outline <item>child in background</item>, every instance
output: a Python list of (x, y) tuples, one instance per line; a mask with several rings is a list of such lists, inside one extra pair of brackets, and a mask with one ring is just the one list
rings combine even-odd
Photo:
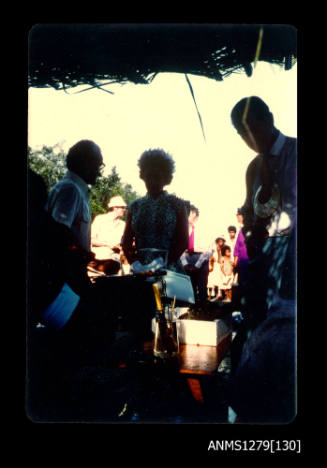
[(222, 249), (224, 246), (226, 241), (224, 237), (222, 236), (218, 237), (217, 237), (215, 241), (217, 254), (218, 254), (218, 260), (219, 264), (221, 262), (222, 254)]
[(207, 287), (208, 287), (208, 298), (209, 300), (213, 300), (218, 298), (218, 287), (219, 281), (218, 277), (217, 270), (219, 267), (218, 260), (218, 256), (217, 252), (214, 252), (212, 256), (210, 257), (209, 262), (209, 271)]
[[(221, 291), (219, 286), (222, 282), (222, 275), (220, 266), (222, 257), (221, 250), (225, 243), (225, 240), (223, 236), (215, 238), (215, 249), (212, 255), (209, 260), (208, 294), (211, 301), (214, 302), (221, 299), (222, 297)], [(212, 297), (212, 292), (215, 294)]]
[(225, 295), (225, 302), (231, 302), (232, 286), (234, 274), (234, 263), (231, 257), (231, 249), (228, 245), (224, 245), (221, 250), (222, 256), (220, 266), (221, 266), (222, 278), (221, 288)]

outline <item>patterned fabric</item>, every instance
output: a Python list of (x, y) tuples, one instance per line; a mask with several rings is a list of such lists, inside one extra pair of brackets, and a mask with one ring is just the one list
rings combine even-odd
[(261, 156), (259, 155), (253, 159), (248, 168), (254, 173), (254, 178), (252, 186), (248, 188), (247, 198), (242, 209), (244, 220), (244, 225), (253, 227), (256, 223), (263, 224), (268, 228), (269, 236), (284, 235), (289, 235), (293, 227), (296, 223), (297, 211), (297, 141), (295, 138), (287, 137), (280, 132), (278, 138), (269, 152), (268, 165), (279, 190), (278, 194), (275, 190), (273, 205), (276, 205), (276, 200), (278, 200), (278, 208), (276, 213), (269, 214), (267, 219), (261, 218), (264, 214), (256, 202), (260, 213), (256, 213), (254, 204), (256, 195), (259, 188), (262, 184), (260, 172), (261, 164)]
[[(168, 251), (174, 241), (174, 236), (176, 227), (177, 213), (182, 213), (185, 207), (185, 201), (167, 193), (165, 190), (158, 198), (154, 199), (148, 194), (144, 197), (138, 199), (131, 203), (128, 208), (131, 214), (131, 222), (137, 250), (151, 248), (162, 249)], [(185, 273), (180, 260), (179, 260), (168, 265), (168, 269), (181, 273)], [(141, 253), (139, 259), (143, 264), (148, 263), (149, 258), (141, 258)]]
[(262, 186), (260, 185), (255, 195), (254, 200), (254, 213), (258, 216), (262, 218), (267, 218), (273, 215), (277, 210), (279, 206), (280, 202), (280, 193), (278, 185), (274, 184), (272, 188), (272, 192), (270, 200), (263, 204), (259, 202), (258, 198), (261, 190)]

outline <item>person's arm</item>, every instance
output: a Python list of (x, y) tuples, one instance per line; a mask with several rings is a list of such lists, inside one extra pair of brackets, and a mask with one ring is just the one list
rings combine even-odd
[(101, 240), (101, 232), (103, 228), (101, 230), (102, 216), (103, 215), (98, 215), (100, 216), (96, 216), (92, 224), (91, 229), (91, 246), (94, 247), (106, 247), (114, 251), (119, 252), (120, 252), (120, 244), (112, 245), (112, 242), (109, 242), (105, 240)]
[(245, 237), (248, 232), (253, 228), (254, 222), (253, 199), (253, 189), (255, 178), (256, 172), (260, 161), (258, 155), (249, 165), (246, 172), (246, 198), (244, 203), (242, 207), (243, 220), (243, 224), (242, 231)]
[(74, 185), (70, 184), (66, 184), (58, 189), (54, 189), (50, 192), (47, 204), (47, 210), (54, 220), (70, 228), (71, 228), (75, 219), (78, 214), (78, 210), (81, 202), (80, 195), (77, 189)]
[(265, 184), (264, 197), (269, 196), (271, 178), (268, 173), (268, 167), (264, 161), (265, 166), (262, 168), (263, 156), (258, 156), (249, 164), (246, 175), (246, 201), (242, 208), (244, 225), (242, 229), (245, 241), (247, 252), (249, 259), (253, 259), (258, 253), (262, 247), (268, 233), (266, 225), (270, 218), (265, 219), (259, 218), (255, 214), (253, 200), (254, 202), (253, 190), (255, 178), (259, 170), (261, 175), (263, 175)]
[(125, 255), (129, 264), (133, 264), (132, 263), (137, 260), (136, 253), (136, 251), (134, 247), (134, 236), (132, 228), (131, 219), (131, 212), (127, 211), (125, 228), (124, 231), (122, 239), (122, 248)]
[(188, 247), (189, 238), (188, 219), (187, 211), (185, 206), (183, 205), (182, 209), (176, 212), (176, 228), (174, 238), (168, 253), (168, 264), (173, 262), (180, 258), (185, 251)]
[(200, 269), (203, 264), (205, 261), (209, 261), (210, 257), (212, 253), (211, 251), (207, 251), (202, 253), (201, 254), (194, 266), (196, 269)]
[(91, 243), (92, 247), (107, 247), (111, 248), (111, 247), (107, 242), (101, 241), (98, 240), (98, 236), (96, 235), (91, 237)]
[(237, 267), (239, 256), (239, 245), (242, 233), (241, 231), (240, 231), (237, 236), (236, 242), (235, 243), (233, 255), (234, 257), (234, 269), (238, 268)]
[(219, 264), (221, 263), (222, 259), (221, 251), (221, 247), (217, 247), (218, 260), (217, 260)]
[(94, 247), (106, 247), (117, 253), (118, 253), (121, 251), (121, 247), (119, 244), (114, 246), (112, 246), (107, 242), (97, 240), (97, 237), (91, 237), (91, 246)]
[[(46, 210), (53, 220), (69, 229), (73, 240), (74, 249), (76, 247), (82, 251), (84, 250), (76, 236), (73, 232), (72, 229), (73, 224), (80, 214), (82, 200), (78, 189), (72, 184), (67, 184), (57, 189), (53, 189), (50, 193), (48, 198)], [(89, 251), (87, 256), (91, 259), (92, 255)]]
[(102, 219), (98, 217), (100, 216), (96, 216), (93, 221), (92, 225), (91, 226), (91, 246), (94, 247), (109, 247), (108, 243), (103, 241), (99, 240), (99, 231), (101, 220)]
[(213, 254), (214, 250), (212, 246), (212, 242), (208, 243), (208, 240), (206, 235), (204, 235), (204, 232), (199, 231), (198, 234), (198, 240), (196, 240), (196, 245), (195, 250), (202, 252), (193, 267), (195, 270), (199, 270), (205, 262), (209, 262), (210, 258)]
[(100, 241), (98, 241), (96, 237), (92, 237), (91, 239), (91, 243), (92, 247), (110, 247), (108, 243)]

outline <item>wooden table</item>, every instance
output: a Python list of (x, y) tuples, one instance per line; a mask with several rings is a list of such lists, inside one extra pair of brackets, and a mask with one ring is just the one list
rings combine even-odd
[(227, 336), (218, 346), (192, 345), (189, 344), (185, 345), (180, 345), (180, 368), (179, 372), (182, 374), (188, 374), (187, 382), (194, 399), (201, 403), (205, 401), (202, 390), (201, 383), (201, 376), (208, 376), (213, 375), (217, 372), (218, 366), (228, 351), (231, 341), (231, 336)]
[(193, 345), (188, 344), (186, 345), (180, 345), (180, 373), (193, 374), (211, 375), (215, 373), (219, 365), (229, 348), (230, 342), (230, 336), (225, 339), (217, 346)]
[[(203, 403), (205, 402), (201, 386), (201, 376), (212, 376), (216, 374), (219, 365), (229, 349), (231, 342), (231, 334), (215, 346), (198, 345), (184, 344), (180, 345), (179, 364), (179, 373), (184, 374), (187, 379), (187, 382), (193, 396), (198, 402)], [(144, 350), (148, 352), (152, 352), (153, 346), (153, 342), (146, 342), (144, 348)]]

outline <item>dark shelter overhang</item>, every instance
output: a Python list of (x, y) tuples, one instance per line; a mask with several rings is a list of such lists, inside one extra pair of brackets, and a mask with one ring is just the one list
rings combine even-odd
[(65, 89), (82, 85), (103, 86), (105, 81), (111, 82), (143, 84), (150, 83), (158, 73), (168, 72), (199, 75), (220, 81), (233, 72), (244, 72), (251, 77), (253, 64), (257, 60), (264, 61), (282, 66), (288, 71), (297, 60), (297, 31), (294, 26), (282, 24), (167, 24), (37, 24), (31, 29), (29, 37), (29, 72), (28, 83), (30, 87), (52, 87), (56, 89)]

